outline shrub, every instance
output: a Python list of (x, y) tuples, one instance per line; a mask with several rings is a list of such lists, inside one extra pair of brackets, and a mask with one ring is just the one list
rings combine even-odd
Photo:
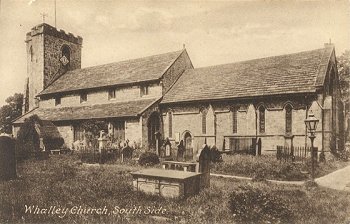
[(350, 151), (344, 150), (340, 151), (336, 154), (336, 157), (340, 160), (344, 161), (348, 161), (348, 160), (350, 156)]
[(35, 122), (41, 122), (37, 115), (34, 115), (24, 120), (26, 121), (22, 124), (18, 132), (18, 135), (16, 143), (16, 156), (18, 160), (22, 160), (30, 158), (32, 154), (39, 151), (40, 149), (39, 136), (35, 128)]
[(58, 149), (62, 147), (64, 143), (64, 139), (61, 137), (57, 137), (57, 138), (49, 136), (47, 136), (43, 138), (43, 142), (45, 146), (46, 150), (53, 150)]
[(253, 188), (252, 186), (247, 185), (245, 186), (240, 186), (238, 190), (231, 193), (229, 197), (229, 209), (238, 220), (245, 223), (265, 223), (281, 223), (279, 222), (285, 223), (289, 222), (293, 219), (293, 215), (290, 208), (288, 208), (286, 204), (284, 204), (278, 196), (272, 192), (268, 193), (268, 192)]
[(149, 152), (144, 152), (146, 153), (142, 153), (139, 158), (139, 164), (145, 166), (151, 166), (157, 164), (159, 164), (160, 163), (159, 158), (155, 153)]
[(215, 145), (211, 147), (210, 150), (210, 156), (211, 162), (222, 162), (223, 160), (220, 152)]
[(131, 159), (132, 157), (133, 152), (133, 148), (132, 148), (128, 146), (124, 147), (124, 149), (123, 147), (122, 152), (124, 159)]

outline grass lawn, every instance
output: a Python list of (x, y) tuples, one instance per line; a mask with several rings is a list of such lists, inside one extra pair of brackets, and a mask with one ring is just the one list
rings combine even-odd
[[(251, 182), (220, 178), (211, 178), (211, 187), (201, 191), (199, 195), (180, 200), (171, 200), (132, 191), (131, 177), (128, 172), (142, 168), (134, 164), (98, 165), (81, 165), (73, 155), (57, 155), (41, 161), (30, 160), (18, 165), (18, 179), (0, 183), (0, 223), (58, 223), (144, 223), (165, 222), (168, 218), (167, 222), (184, 223), (265, 223), (269, 221), (273, 223), (345, 223), (350, 221), (350, 193), (320, 188), (307, 189), (306, 187), (278, 185), (264, 182)], [(54, 207), (58, 214), (31, 214), (25, 211), (26, 206), (39, 206), (41, 212), (46, 213), (41, 209)], [(104, 207), (108, 210), (107, 214), (98, 214), (96, 211), (85, 214), (71, 214), (79, 207), (85, 209), (101, 208), (102, 213)], [(65, 214), (56, 209), (67, 209), (72, 212)], [(139, 208), (143, 211), (139, 214), (130, 210)], [(161, 210), (165, 214), (158, 214)], [(125, 209), (129, 209), (129, 215)]]
[[(224, 162), (217, 163), (213, 163), (211, 167), (211, 172), (215, 173), (233, 175), (250, 177), (260, 179), (267, 179), (295, 181), (304, 180), (308, 179), (311, 172), (311, 160), (303, 164), (301, 163), (282, 162), (276, 159), (276, 157), (271, 155), (256, 156), (244, 155), (225, 155), (224, 153), (223, 158)], [(349, 160), (348, 162), (334, 159), (326, 162), (317, 164), (315, 173), (316, 177), (320, 177), (332, 172), (336, 170), (344, 167), (350, 164)]]

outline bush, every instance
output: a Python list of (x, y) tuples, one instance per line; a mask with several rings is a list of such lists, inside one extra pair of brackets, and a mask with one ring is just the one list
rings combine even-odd
[(348, 161), (348, 160), (350, 156), (350, 151), (344, 150), (340, 151), (336, 154), (336, 157), (340, 160), (344, 161)]
[(222, 156), (220, 152), (215, 145), (211, 147), (210, 150), (210, 156), (211, 162), (221, 162), (223, 161)]
[(106, 150), (104, 149), (100, 152), (96, 150), (92, 149), (93, 150), (86, 150), (81, 153), (81, 162), (86, 163), (92, 164), (97, 163), (103, 164), (111, 161), (115, 161), (117, 158), (117, 157), (119, 154), (118, 150)]
[(35, 122), (41, 122), (38, 116), (34, 115), (24, 120), (26, 121), (22, 124), (18, 132), (18, 135), (16, 143), (16, 156), (19, 161), (24, 160), (30, 158), (33, 153), (40, 151), (39, 135), (38, 134), (35, 128)]
[(64, 139), (61, 137), (54, 138), (49, 136), (47, 136), (43, 138), (43, 142), (45, 146), (45, 149), (48, 150), (52, 150), (59, 149), (63, 146), (64, 142)]
[(132, 148), (128, 146), (124, 147), (122, 150), (123, 158), (126, 159), (130, 159), (132, 158), (133, 150), (134, 152), (133, 148)]
[(139, 158), (139, 164), (145, 166), (152, 166), (156, 164), (159, 164), (160, 163), (159, 158), (155, 153), (149, 152), (144, 152), (146, 153), (142, 153)]
[(249, 222), (250, 223), (281, 223), (289, 223), (293, 219), (293, 215), (290, 208), (287, 207), (276, 194), (266, 192), (259, 189), (256, 189), (248, 185), (249, 186), (240, 186), (238, 190), (231, 193), (229, 197), (229, 209), (238, 220), (245, 223)]
[(232, 175), (244, 176), (251, 177), (258, 181), (266, 179), (287, 180), (293, 181), (296, 180), (303, 180), (307, 179), (308, 175), (301, 171), (309, 168), (306, 164), (302, 164), (289, 162), (282, 162), (278, 160), (273, 156), (261, 156), (239, 155), (223, 155), (224, 162), (220, 163), (215, 163), (211, 164), (212, 171), (210, 172)]

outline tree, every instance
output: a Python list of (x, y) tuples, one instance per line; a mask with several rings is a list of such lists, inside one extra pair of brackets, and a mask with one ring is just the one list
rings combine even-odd
[(350, 84), (350, 51), (345, 49), (345, 53), (344, 51), (340, 57), (339, 55), (337, 62), (339, 78), (339, 84), (341, 91), (341, 98), (344, 108), (344, 112), (346, 123), (347, 123), (345, 132), (346, 138), (346, 140), (349, 140), (350, 128), (350, 99), (350, 94), (349, 90)]
[(0, 110), (0, 133), (3, 132), (8, 133), (8, 134), (12, 133), (12, 126), (11, 122), (22, 114), (23, 94), (17, 93), (13, 94), (15, 95), (9, 97), (5, 100), (7, 104), (1, 107)]

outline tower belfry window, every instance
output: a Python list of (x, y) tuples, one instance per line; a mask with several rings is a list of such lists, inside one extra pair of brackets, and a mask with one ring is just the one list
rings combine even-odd
[(61, 62), (63, 66), (69, 66), (70, 62), (70, 49), (67, 45), (63, 45), (61, 55), (60, 62)]

